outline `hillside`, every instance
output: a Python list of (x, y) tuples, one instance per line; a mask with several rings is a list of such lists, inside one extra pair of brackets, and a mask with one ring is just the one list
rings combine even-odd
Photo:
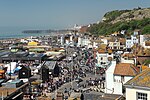
[(91, 25), (92, 26), (88, 29), (89, 31), (90, 32), (94, 34), (101, 35), (107, 35), (117, 31), (126, 30), (127, 30), (128, 33), (132, 34), (135, 29), (140, 29), (142, 34), (150, 34), (150, 8), (143, 8), (145, 9), (137, 8), (139, 9), (127, 10), (117, 10), (109, 12), (106, 13), (102, 19), (102, 21), (100, 23)]

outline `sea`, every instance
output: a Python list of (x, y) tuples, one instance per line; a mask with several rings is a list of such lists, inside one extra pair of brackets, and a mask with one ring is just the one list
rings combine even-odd
[(34, 36), (40, 36), (51, 35), (55, 33), (22, 33), (22, 31), (27, 30), (42, 30), (42, 29), (28, 28), (22, 28), (18, 27), (20, 28), (16, 27), (0, 27), (0, 38), (1, 40), (4, 39), (21, 38), (24, 38)]

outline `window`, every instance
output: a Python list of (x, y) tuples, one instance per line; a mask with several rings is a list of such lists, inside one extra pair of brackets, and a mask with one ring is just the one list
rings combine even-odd
[(143, 93), (137, 92), (137, 100), (148, 100), (147, 97), (147, 93)]
[(117, 49), (116, 45), (115, 47), (114, 45), (114, 49)]
[(123, 49), (123, 47), (120, 47), (120, 49)]
[(23, 75), (25, 75), (25, 72), (22, 72)]

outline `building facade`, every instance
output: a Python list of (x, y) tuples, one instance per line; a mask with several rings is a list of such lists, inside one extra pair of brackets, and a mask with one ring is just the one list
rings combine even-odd
[(125, 83), (124, 87), (125, 85), (126, 91), (126, 100), (150, 100), (150, 68), (146, 69), (144, 71), (137, 75), (126, 83)]

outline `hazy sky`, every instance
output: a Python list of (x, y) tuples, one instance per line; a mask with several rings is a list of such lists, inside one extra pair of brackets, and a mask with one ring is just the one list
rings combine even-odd
[(101, 19), (104, 14), (108, 11), (119, 9), (131, 9), (136, 8), (139, 6), (143, 8), (148, 7), (150, 7), (150, 0), (0, 0), (0, 27), (35, 27), (39, 28), (39, 27), (43, 28), (60, 29), (69, 27), (73, 27), (75, 23), (76, 24), (83, 25), (96, 22)]

